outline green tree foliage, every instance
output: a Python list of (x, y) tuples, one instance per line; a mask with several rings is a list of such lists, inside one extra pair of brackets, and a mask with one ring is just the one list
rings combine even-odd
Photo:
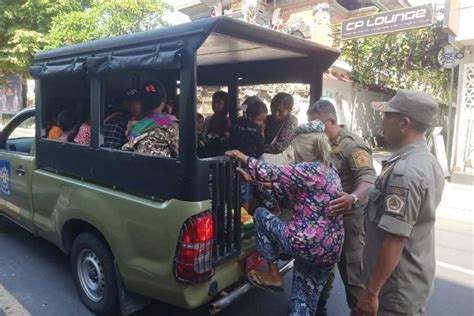
[(448, 91), (450, 72), (439, 65), (437, 58), (439, 50), (448, 43), (447, 36), (442, 29), (440, 22), (432, 27), (362, 38), (342, 42), (336, 38), (335, 45), (341, 49), (341, 58), (353, 66), (352, 76), (355, 81), (365, 87), (376, 87), (380, 89), (395, 90), (401, 88), (423, 91), (434, 96), (439, 100), (446, 102), (448, 98)]
[(106, 37), (148, 30), (164, 25), (163, 15), (171, 7), (160, 0), (0, 0), (0, 73), (16, 73), (27, 75), (29, 66), (35, 53), (44, 49)]
[(49, 48), (56, 47), (68, 44), (90, 41), (96, 39), (137, 32), (150, 30), (167, 24), (163, 17), (164, 13), (170, 8), (167, 4), (159, 0), (92, 0), (90, 8), (82, 11), (74, 12), (66, 12), (57, 16), (53, 20), (53, 25), (48, 38), (50, 43)]
[(46, 34), (50, 28), (52, 19), (60, 13), (83, 9), (82, 8), (81, 2), (76, 0), (0, 0), (0, 73), (14, 72), (15, 73), (25, 74), (33, 54), (44, 47), (47, 42)]

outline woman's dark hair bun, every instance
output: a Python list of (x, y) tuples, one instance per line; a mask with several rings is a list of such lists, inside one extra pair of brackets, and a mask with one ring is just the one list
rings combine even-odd
[(142, 91), (141, 95), (143, 104), (142, 105), (143, 113), (147, 114), (160, 106), (166, 99), (166, 91), (163, 85), (155, 80), (149, 80), (144, 83), (142, 87)]

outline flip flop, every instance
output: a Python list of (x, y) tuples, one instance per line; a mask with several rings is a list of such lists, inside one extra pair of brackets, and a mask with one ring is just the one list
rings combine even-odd
[(257, 282), (259, 281), (255, 280), (250, 273), (247, 276), (248, 280), (250, 284), (267, 292), (276, 295), (277, 295), (285, 290), (283, 288), (282, 286), (277, 286), (265, 285)]

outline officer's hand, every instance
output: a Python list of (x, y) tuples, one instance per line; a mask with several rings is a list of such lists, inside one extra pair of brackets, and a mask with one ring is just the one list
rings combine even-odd
[(376, 316), (378, 311), (379, 306), (379, 302), (378, 295), (376, 295), (372, 293), (370, 293), (366, 290), (364, 290), (360, 296), (357, 305), (357, 311), (356, 315), (359, 316)]
[(344, 214), (350, 212), (353, 208), (354, 199), (353, 196), (347, 193), (343, 192), (337, 192), (338, 198), (334, 199), (335, 200), (330, 201), (329, 206), (330, 206), (330, 210), (333, 214), (338, 215)]

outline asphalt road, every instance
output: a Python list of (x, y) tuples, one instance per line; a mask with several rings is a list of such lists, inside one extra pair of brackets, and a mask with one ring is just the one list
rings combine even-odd
[[(25, 315), (62, 316), (91, 315), (79, 301), (69, 269), (69, 259), (56, 248), (48, 243), (37, 238), (10, 223), (0, 225), (0, 316), (8, 315), (21, 316)], [(428, 315), (462, 315), (474, 315), (474, 246), (474, 231), (472, 206), (466, 205), (469, 197), (474, 193), (473, 189), (455, 189), (449, 189), (438, 213), (436, 227), (437, 275), (435, 283), (435, 291), (428, 305)], [(251, 291), (221, 315), (227, 316), (236, 315), (287, 315), (288, 311), (291, 273), (285, 276), (286, 289), (278, 298), (256, 289)], [(154, 301), (149, 307), (134, 316), (179, 315), (207, 315), (207, 308), (191, 311), (185, 311)], [(348, 315), (341, 283), (338, 279), (329, 304), (329, 315)]]

